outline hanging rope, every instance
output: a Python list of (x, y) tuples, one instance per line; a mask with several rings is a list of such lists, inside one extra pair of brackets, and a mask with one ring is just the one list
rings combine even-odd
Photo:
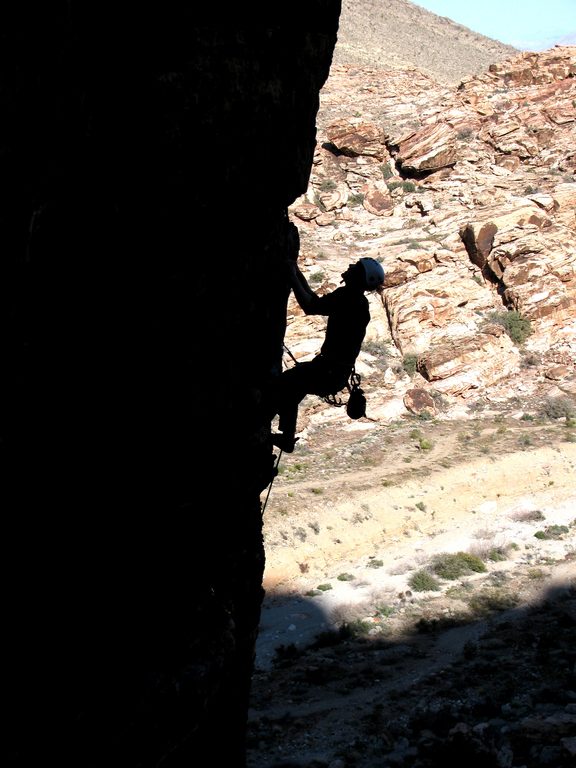
[(298, 365), (299, 364), (297, 360), (291, 352), (290, 350), (284, 342), (283, 345), (283, 346), (285, 350), (296, 365)]
[(277, 470), (282, 453), (282, 450), (280, 449), (276, 462), (274, 466), (274, 472), (268, 488), (267, 494), (264, 502), (262, 506), (262, 514), (264, 513), (270, 494), (273, 483), (275, 478), (277, 474)]

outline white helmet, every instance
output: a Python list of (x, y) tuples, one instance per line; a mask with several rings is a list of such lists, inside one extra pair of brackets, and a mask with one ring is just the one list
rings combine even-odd
[(359, 260), (359, 263), (364, 267), (365, 276), (366, 290), (371, 291), (376, 289), (383, 285), (385, 274), (381, 264), (374, 259), (369, 257), (364, 257)]

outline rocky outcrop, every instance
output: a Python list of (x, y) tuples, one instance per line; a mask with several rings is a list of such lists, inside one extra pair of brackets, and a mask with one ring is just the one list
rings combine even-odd
[[(376, 302), (372, 316), (382, 321), (379, 339), (392, 368), (396, 358), (415, 354), (428, 385), (454, 398), (485, 394), (514, 381), (523, 355), (545, 351), (539, 375), (544, 380), (546, 367), (558, 359), (572, 359), (570, 376), (576, 375), (576, 186), (574, 145), (576, 141), (576, 47), (557, 47), (541, 53), (523, 53), (493, 65), (480, 75), (467, 77), (452, 89), (439, 84), (417, 70), (401, 71), (334, 65), (323, 89), (318, 122), (326, 139), (317, 150), (308, 190), (289, 210), (301, 231), (303, 264), (312, 272), (320, 267), (327, 280), (341, 273), (350, 260), (369, 255), (383, 263), (387, 275), (383, 318)], [(495, 333), (493, 322), (512, 310), (532, 325), (530, 336), (515, 345), (506, 334)], [(338, 204), (326, 208), (317, 186), (337, 180)], [(290, 324), (288, 333), (298, 339), (299, 324)], [(347, 101), (347, 93), (355, 92), (354, 104)]]

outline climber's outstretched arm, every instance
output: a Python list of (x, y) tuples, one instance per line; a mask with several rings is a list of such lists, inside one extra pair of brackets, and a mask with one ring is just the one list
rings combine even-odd
[(313, 314), (318, 297), (312, 290), (303, 274), (295, 261), (288, 261), (287, 267), (290, 284), (298, 303), (306, 314)]

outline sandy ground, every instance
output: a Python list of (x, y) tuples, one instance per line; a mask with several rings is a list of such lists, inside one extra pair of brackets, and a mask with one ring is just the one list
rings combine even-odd
[[(576, 545), (576, 443), (563, 440), (564, 434), (515, 422), (522, 434), (513, 425), (501, 441), (492, 441), (489, 455), (482, 453), (485, 429), (476, 432), (476, 451), (470, 451), (461, 429), (452, 425), (428, 426), (427, 432), (444, 451), (406, 458), (406, 448), (413, 450), (414, 430), (408, 426), (387, 444), (385, 456), (377, 451), (382, 442), (380, 428), (366, 425), (365, 451), (338, 452), (343, 466), (331, 470), (330, 433), (307, 436), (309, 452), (279, 457), (288, 466), (273, 484), (264, 514), (266, 557), (265, 594), (257, 654), (257, 667), (269, 667), (278, 647), (288, 645), (304, 646), (321, 632), (351, 618), (374, 615), (374, 607), (411, 596), (407, 578), (439, 552), (479, 552), (513, 543), (520, 554), (497, 567), (512, 570), (516, 565), (556, 561), (562, 578), (576, 578), (576, 563), (562, 563)], [(533, 535), (549, 525), (570, 526), (570, 535), (561, 540), (541, 541)], [(525, 513), (542, 512), (541, 520), (528, 521)], [(351, 444), (358, 445), (359, 434), (351, 435)], [(531, 450), (517, 450), (522, 441)], [(451, 466), (442, 457), (450, 455)], [(532, 430), (527, 440), (524, 429)], [(314, 455), (315, 467), (308, 465)]]

